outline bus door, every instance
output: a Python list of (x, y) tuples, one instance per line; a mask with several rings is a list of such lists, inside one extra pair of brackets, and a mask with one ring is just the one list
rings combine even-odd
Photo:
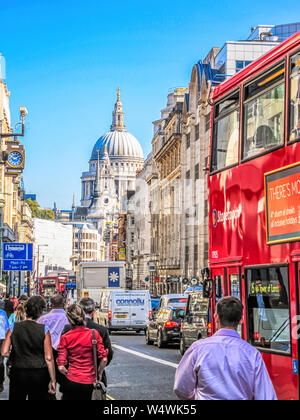
[(212, 293), (211, 297), (210, 314), (210, 320), (209, 320), (212, 325), (212, 333), (216, 332), (216, 328), (213, 315), (216, 311), (216, 306), (219, 301), (227, 294), (227, 289), (225, 281), (225, 273), (224, 268), (212, 268), (211, 272), (213, 283)]
[[(241, 279), (241, 267), (229, 267), (226, 269), (227, 273), (227, 285), (228, 295), (236, 298), (240, 300), (244, 303)], [(243, 331), (243, 326), (239, 326), (238, 331), (240, 335), (241, 335), (244, 339), (245, 335)], [(244, 309), (244, 320), (246, 315), (245, 308)]]
[(293, 320), (296, 314), (295, 302), (296, 298), (295, 289), (296, 280), (293, 265), (284, 264), (280, 265), (255, 266), (245, 267), (245, 277), (246, 289), (248, 342), (258, 349), (261, 353), (266, 365), (275, 388), (278, 398), (282, 400), (299, 399), (297, 347), (297, 339), (294, 338), (295, 333), (293, 325)]

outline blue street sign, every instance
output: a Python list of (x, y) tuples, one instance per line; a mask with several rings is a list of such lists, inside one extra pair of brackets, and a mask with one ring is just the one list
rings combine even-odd
[(33, 245), (25, 243), (4, 243), (3, 252), (3, 271), (32, 271), (33, 267)]
[(116, 267), (117, 268), (111, 267), (113, 268), (108, 268), (108, 287), (113, 288), (119, 288), (120, 286), (120, 268)]

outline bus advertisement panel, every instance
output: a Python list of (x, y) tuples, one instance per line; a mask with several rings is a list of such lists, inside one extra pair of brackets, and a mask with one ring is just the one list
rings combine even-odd
[(300, 163), (265, 175), (266, 195), (266, 209), (267, 231), (267, 242), (270, 244), (300, 240)]

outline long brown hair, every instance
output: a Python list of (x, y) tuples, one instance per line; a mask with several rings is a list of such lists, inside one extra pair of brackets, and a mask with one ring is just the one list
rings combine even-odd
[(25, 320), (26, 316), (25, 305), (26, 303), (27, 302), (22, 300), (22, 301), (19, 302), (17, 308), (16, 307), (15, 318), (16, 322), (20, 322)]

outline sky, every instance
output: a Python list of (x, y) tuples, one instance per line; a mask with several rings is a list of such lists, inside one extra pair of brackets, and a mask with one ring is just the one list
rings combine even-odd
[(118, 86), (120, 88), (127, 130), (140, 141), (146, 157), (151, 150), (152, 122), (160, 117), (160, 110), (165, 107), (169, 89), (188, 86), (193, 66), (199, 59), (204, 59), (211, 48), (224, 45), (225, 41), (245, 39), (249, 36), (251, 27), (261, 24), (278, 24), (300, 22), (300, 6), (293, 0), (266, 2), (259, 0), (244, 2), (233, 0), (226, 2), (218, 0), (211, 2), (199, 0), (144, 0), (115, 0), (111, 2), (100, 0), (0, 0), (0, 52), (5, 58), (6, 82), (11, 93), (10, 102), (13, 127), (19, 120), (19, 106), (26, 106), (29, 112), (26, 121), (26, 136), (22, 141), (26, 150), (26, 166), (24, 177), (26, 193), (36, 195), (41, 206), (53, 208), (54, 201), (61, 209), (70, 209), (74, 193), (76, 204), (80, 205), (81, 183), (81, 173), (88, 170), (88, 163), (94, 144), (100, 136), (109, 130)]

